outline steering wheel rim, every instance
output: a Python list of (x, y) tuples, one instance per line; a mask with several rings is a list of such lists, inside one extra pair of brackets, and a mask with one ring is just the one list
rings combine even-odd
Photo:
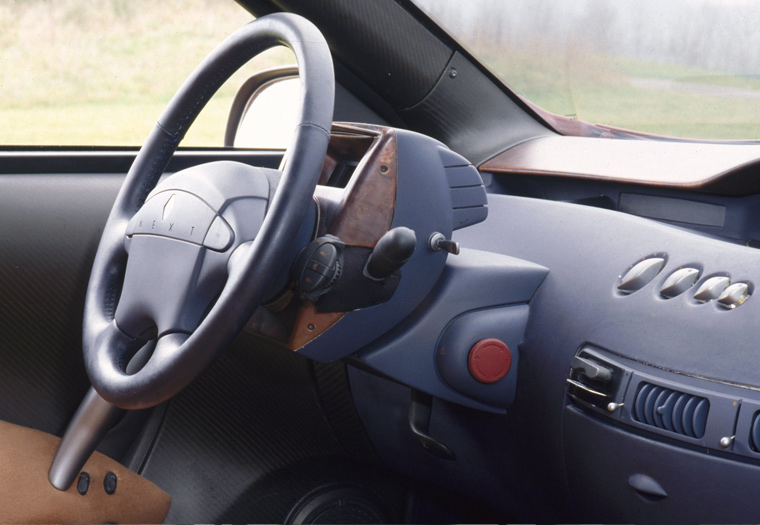
[[(117, 197), (104, 229), (92, 269), (84, 309), (83, 348), (86, 368), (93, 386), (103, 399), (122, 408), (135, 409), (150, 407), (168, 399), (190, 383), (231, 341), (241, 330), (263, 298), (294, 238), (317, 183), (329, 141), (334, 99), (334, 76), (331, 56), (326, 42), (316, 26), (298, 15), (277, 13), (253, 21), (232, 34), (199, 65), (173, 97), (137, 156)], [(257, 54), (276, 45), (285, 45), (293, 51), (298, 63), (301, 88), (299, 121), (288, 151), (288, 162), (259, 232), (251, 244), (237, 248), (245, 251), (229, 260), (227, 279), (221, 293), (205, 317), (190, 335), (171, 334), (160, 340), (148, 362), (135, 374), (127, 374), (126, 365), (132, 355), (145, 341), (122, 331), (116, 324), (115, 314), (124, 281), (128, 257), (124, 240), (129, 221), (140, 209), (163, 173), (187, 130), (209, 99), (232, 74)]]

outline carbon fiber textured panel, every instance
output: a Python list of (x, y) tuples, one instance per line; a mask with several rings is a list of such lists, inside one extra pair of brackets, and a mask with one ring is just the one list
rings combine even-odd
[(361, 445), (349, 450), (337, 439), (321, 408), (317, 392), (314, 387), (312, 364), (297, 354), (266, 346), (244, 334), (239, 337), (228, 351), (192, 385), (170, 402), (163, 424), (142, 474), (171, 494), (174, 500), (167, 520), (174, 522), (281, 522), (296, 499), (315, 484), (329, 480), (366, 477), (354, 461), (347, 461), (348, 456), (365, 453)]
[(348, 376), (345, 364), (341, 362), (327, 364), (312, 362), (315, 382), (321, 404), (328, 421), (333, 429), (345, 452), (353, 458), (362, 461), (370, 461), (379, 463), (379, 458), (373, 448), (354, 406), (348, 381)]
[(4, 230), (0, 242), (0, 409), (0, 419), (60, 436), (89, 386), (82, 359), (81, 336), (83, 302), (91, 264), (103, 224), (122, 179), (119, 175), (107, 176), (16, 175), (0, 177), (0, 222)]
[[(0, 281), (0, 419), (61, 436), (89, 386), (83, 363), (81, 339), (83, 305), (91, 266), (105, 221), (124, 176), (134, 157), (134, 151), (57, 149), (0, 152)], [(173, 170), (208, 161), (231, 158), (257, 165), (277, 166), (280, 156), (254, 153), (179, 152), (169, 167)], [(102, 451), (118, 457), (129, 444), (110, 441)]]
[(547, 129), (527, 114), (484, 74), (461, 54), (455, 53), (447, 68), (447, 74), (443, 75), (431, 93), (418, 105), (399, 114), (415, 131), (431, 135), (445, 143), (451, 149), (463, 155), (472, 163), (477, 165), (503, 150), (506, 146), (548, 133)]
[(421, 101), (435, 85), (452, 54), (452, 50), (429, 32), (401, 6), (395, 2), (384, 0), (363, 0), (359, 2), (346, 2), (342, 0), (311, 0), (307, 2), (296, 0), (275, 0), (274, 4), (284, 10), (297, 13), (307, 18), (317, 25), (330, 45), (333, 56), (397, 109), (409, 108)]

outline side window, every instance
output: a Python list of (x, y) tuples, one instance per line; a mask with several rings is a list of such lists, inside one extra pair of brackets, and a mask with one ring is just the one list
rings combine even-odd
[[(0, 148), (4, 146), (136, 146), (142, 144), (166, 105), (184, 80), (212, 49), (236, 29), (252, 20), (252, 15), (232, 0), (169, 0), (158, 2), (154, 0), (26, 0), (0, 3), (0, 66), (3, 70), (0, 88)], [(224, 85), (203, 111), (181, 145), (197, 147), (223, 146), (226, 123), (232, 102), (239, 85), (256, 70), (294, 62), (293, 54), (286, 48), (275, 48), (257, 57)]]

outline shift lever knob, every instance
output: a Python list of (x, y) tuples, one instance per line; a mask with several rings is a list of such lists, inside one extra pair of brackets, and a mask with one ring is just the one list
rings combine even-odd
[(397, 227), (388, 231), (379, 239), (370, 256), (364, 269), (364, 275), (374, 280), (380, 281), (385, 279), (405, 264), (413, 254), (416, 246), (416, 236), (414, 231), (405, 227)]

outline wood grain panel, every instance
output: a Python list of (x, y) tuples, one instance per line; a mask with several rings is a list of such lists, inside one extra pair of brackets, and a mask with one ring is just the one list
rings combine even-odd
[(760, 174), (760, 144), (720, 144), (712, 143), (609, 139), (561, 136), (557, 135), (537, 138), (518, 144), (480, 165), (479, 169), (484, 172), (579, 178), (650, 185), (704, 191), (721, 191), (732, 194), (747, 192), (746, 182)]
[(388, 128), (376, 137), (372, 145), (357, 167), (349, 183), (338, 211), (329, 229), (329, 233), (337, 236), (347, 244), (372, 248), (384, 233), (391, 228), (395, 203), (397, 172), (396, 134)]
[[(338, 236), (346, 245), (372, 248), (391, 227), (394, 213), (397, 178), (397, 152), (395, 132), (389, 128), (361, 124), (334, 123), (330, 142), (320, 178), (320, 184), (327, 182), (334, 169), (341, 160), (358, 161), (358, 165), (342, 194), (337, 210), (329, 215), (330, 218), (318, 232), (319, 237), (328, 234)], [(289, 299), (285, 297), (278, 301), (276, 306), (260, 307), (246, 326), (246, 330), (292, 350), (300, 349), (337, 323), (346, 313), (318, 313), (315, 305), (294, 295)]]

